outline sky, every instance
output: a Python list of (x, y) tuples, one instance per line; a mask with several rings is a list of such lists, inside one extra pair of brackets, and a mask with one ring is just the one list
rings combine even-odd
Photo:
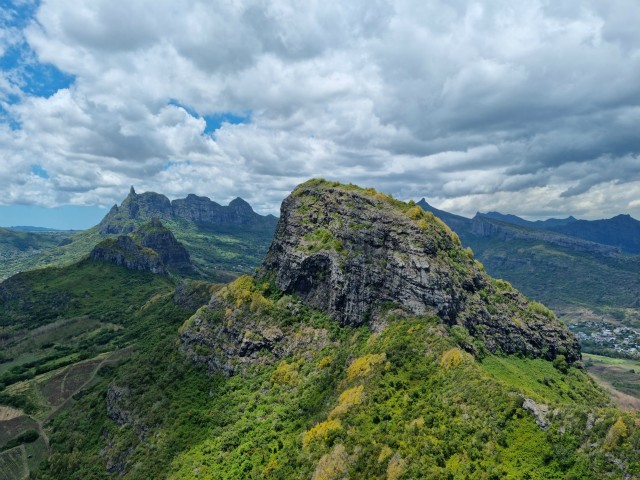
[(278, 213), (280, 202), (299, 183), (314, 176), (372, 187), (402, 199), (426, 199), (436, 207), (469, 216), (479, 211), (497, 210), (534, 219), (570, 215), (591, 219), (626, 213), (640, 219), (640, 10), (636, 0), (433, 0), (428, 2), (396, 0), (216, 0), (0, 0), (0, 225), (13, 224), (12, 215), (25, 214), (20, 224), (41, 223), (41, 215), (58, 218), (58, 228), (84, 228), (98, 222), (107, 207), (122, 201), (132, 184), (138, 192), (152, 190), (176, 199), (195, 192), (224, 204), (239, 195), (261, 213)]

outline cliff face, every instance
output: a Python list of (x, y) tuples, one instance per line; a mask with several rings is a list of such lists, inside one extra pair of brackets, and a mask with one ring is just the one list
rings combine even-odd
[(93, 261), (102, 261), (124, 266), (131, 270), (136, 270), (149, 271), (156, 274), (162, 274), (166, 273), (161, 260), (158, 254), (152, 250), (136, 244), (132, 238), (128, 236), (120, 236), (115, 239), (107, 239), (96, 246), (91, 252), (90, 257)]
[(436, 314), (447, 324), (464, 326), (473, 335), (482, 339), (489, 349), (550, 358), (562, 353), (570, 360), (580, 359), (578, 342), (563, 324), (546, 308), (527, 299), (505, 282), (492, 280), (469, 253), (461, 248), (458, 238), (440, 221), (417, 206), (402, 203), (374, 191), (317, 180), (300, 185), (282, 204), (281, 215), (273, 243), (259, 273), (259, 277), (272, 279), (280, 290), (301, 297), (307, 304), (329, 314), (342, 324), (381, 326), (385, 313), (391, 309), (401, 311), (408, 315)]
[(144, 247), (150, 248), (158, 254), (162, 263), (167, 270), (174, 271), (181, 274), (186, 275), (194, 273), (194, 269), (188, 252), (184, 246), (176, 240), (172, 232), (165, 228), (159, 220), (156, 219), (136, 230), (132, 236), (136, 240)]
[(249, 204), (240, 198), (236, 198), (227, 206), (223, 206), (206, 197), (202, 197), (191, 194), (184, 199), (169, 200), (166, 196), (152, 192), (137, 194), (132, 186), (130, 193), (120, 206), (115, 205), (100, 223), (100, 233), (107, 234), (130, 233), (142, 222), (147, 221), (153, 218), (179, 220), (188, 220), (193, 222), (221, 227), (235, 227), (239, 226), (260, 229), (272, 229), (277, 220), (272, 216), (263, 216), (255, 213)]
[(132, 270), (144, 270), (159, 274), (165, 274), (170, 271), (185, 275), (194, 274), (195, 270), (192, 264), (188, 253), (184, 246), (178, 242), (170, 231), (164, 227), (160, 221), (156, 219), (137, 229), (129, 235), (123, 235), (113, 239), (107, 239), (96, 246), (90, 254), (90, 258), (95, 261), (104, 261), (119, 265), (123, 265)]

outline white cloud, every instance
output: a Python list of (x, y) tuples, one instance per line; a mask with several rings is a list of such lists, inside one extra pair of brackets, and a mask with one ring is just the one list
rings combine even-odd
[[(18, 104), (4, 105), (21, 128), (2, 128), (0, 186), (11, 193), (4, 201), (45, 204), (76, 203), (111, 204), (121, 199), (131, 184), (177, 197), (193, 192), (222, 201), (241, 195), (263, 211), (276, 212), (281, 198), (300, 181), (316, 175), (375, 186), (402, 198), (423, 196), (464, 213), (495, 208), (527, 216), (563, 210), (590, 217), (626, 211), (640, 217), (637, 162), (640, 145), (636, 132), (640, 113), (640, 34), (629, 26), (630, 16), (639, 15), (632, 0), (605, 2), (499, 0), (479, 2), (350, 1), (232, 0), (219, 2), (187, 1), (44, 0), (24, 35), (40, 62), (47, 63), (76, 78), (72, 85), (47, 98), (24, 96)], [(244, 125), (225, 124), (211, 136), (205, 133), (205, 120), (194, 114), (250, 113), (251, 123)], [(31, 165), (44, 166), (50, 178), (32, 180)], [(12, 84), (0, 74), (0, 100)], [(7, 33), (0, 33), (0, 54), (6, 42)]]

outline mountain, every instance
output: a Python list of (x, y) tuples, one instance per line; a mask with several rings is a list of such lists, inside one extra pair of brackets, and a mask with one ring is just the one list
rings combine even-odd
[(640, 254), (640, 222), (629, 215), (619, 215), (609, 219), (589, 221), (584, 220), (580, 220), (564, 225), (558, 225), (547, 227), (550, 229), (570, 236), (617, 247), (627, 253)]
[(207, 278), (218, 281), (228, 281), (242, 273), (251, 271), (259, 265), (271, 241), (277, 220), (272, 215), (263, 216), (256, 213), (246, 201), (236, 197), (228, 206), (222, 206), (204, 197), (189, 195), (184, 199), (169, 200), (166, 196), (152, 192), (137, 194), (133, 188), (120, 206), (115, 205), (98, 225), (82, 232), (69, 235), (58, 245), (19, 256), (8, 254), (6, 263), (0, 266), (0, 279), (17, 272), (48, 266), (64, 266), (78, 261), (89, 254), (95, 246), (105, 239), (132, 232), (137, 228), (154, 219), (160, 219), (165, 226), (187, 250), (196, 268)]
[(189, 254), (185, 247), (177, 241), (172, 233), (157, 218), (137, 228), (129, 235), (122, 235), (115, 238), (110, 238), (103, 241), (92, 250), (90, 258), (95, 261), (104, 261), (118, 265), (122, 265), (131, 270), (142, 270), (162, 274), (175, 273), (183, 276), (196, 274), (196, 270), (191, 262)]
[(490, 212), (482, 215), (505, 223), (538, 229), (542, 229), (557, 232), (568, 236), (615, 247), (626, 253), (635, 254), (640, 253), (640, 222), (629, 215), (620, 215), (607, 219), (589, 221), (585, 220), (578, 220), (571, 216), (565, 219), (550, 219), (542, 221), (528, 221), (514, 215), (507, 215), (497, 212)]
[(169, 200), (166, 196), (152, 192), (146, 192), (138, 195), (132, 186), (130, 192), (120, 206), (114, 205), (110, 211), (99, 224), (100, 234), (127, 233), (133, 230), (140, 221), (147, 221), (152, 218), (183, 221), (189, 221), (199, 224), (214, 225), (222, 229), (240, 226), (248, 230), (264, 230), (272, 232), (277, 219), (271, 215), (262, 216), (254, 212), (250, 205), (241, 198), (236, 198), (227, 206), (222, 206), (206, 197), (201, 197), (191, 194), (183, 199)]
[[(464, 245), (470, 247), (492, 275), (503, 278), (511, 282), (527, 294), (539, 298), (556, 309), (563, 311), (569, 308), (585, 307), (594, 310), (612, 309), (624, 317), (625, 310), (640, 307), (637, 301), (640, 291), (640, 257), (625, 254), (620, 248), (570, 236), (551, 229), (535, 228), (530, 225), (516, 224), (504, 221), (511, 216), (500, 215), (500, 220), (494, 215), (476, 214), (473, 220), (436, 209), (425, 203), (418, 202), (424, 209), (432, 212), (448, 224), (460, 237)], [(630, 310), (628, 321), (635, 322), (635, 314)]]
[[(555, 311), (579, 337), (583, 349), (588, 352), (618, 358), (589, 357), (588, 368), (615, 396), (620, 405), (640, 407), (640, 376), (632, 359), (640, 358), (640, 256), (626, 253), (621, 247), (598, 243), (557, 232), (551, 221), (539, 222), (516, 221), (517, 217), (499, 214), (477, 214), (472, 220), (435, 209), (424, 202), (419, 202), (423, 207), (440, 217), (457, 232), (465, 246), (469, 246), (491, 275), (507, 280), (526, 294), (541, 300)], [(611, 229), (612, 239), (616, 234), (616, 226), (609, 221), (585, 223), (604, 225)], [(574, 220), (562, 227), (567, 229), (583, 221)]]
[(545, 220), (529, 221), (515, 215), (509, 214), (503, 214), (499, 212), (492, 211), (481, 215), (504, 222), (534, 228), (542, 228), (542, 229), (566, 225), (577, 221), (576, 217), (570, 216), (563, 219), (550, 218)]
[[(403, 203), (373, 190), (314, 179), (299, 186), (284, 202), (274, 241), (255, 277), (244, 275), (224, 286), (182, 281), (89, 258), (69, 267), (24, 273), (0, 284), (2, 311), (40, 331), (33, 341), (43, 349), (35, 363), (23, 356), (5, 377), (0, 401), (13, 406), (13, 419), (0, 425), (0, 467), (7, 478), (19, 478), (27, 467), (34, 479), (265, 478), (290, 479), (399, 478), (632, 478), (640, 473), (637, 451), (640, 417), (614, 409), (607, 397), (583, 371), (575, 337), (544, 306), (523, 296), (506, 282), (490, 278), (447, 225), (414, 204)], [(90, 346), (91, 358), (52, 357), (52, 352), (73, 353), (69, 344)], [(85, 330), (92, 322), (103, 322), (97, 330)], [(23, 348), (16, 337), (12, 349)]]

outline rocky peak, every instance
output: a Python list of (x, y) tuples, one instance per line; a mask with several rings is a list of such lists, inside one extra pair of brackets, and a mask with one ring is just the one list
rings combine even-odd
[(170, 271), (185, 275), (195, 274), (195, 270), (185, 247), (177, 241), (171, 232), (157, 219), (153, 219), (130, 234), (104, 240), (94, 248), (90, 255), (91, 259), (95, 261), (104, 261), (119, 265), (123, 265), (132, 270), (144, 270), (159, 274), (165, 274)]
[(241, 198), (237, 197), (229, 203), (229, 207), (239, 212), (252, 213), (253, 213), (253, 210), (250, 204)]
[(183, 275), (193, 274), (195, 271), (188, 252), (184, 246), (178, 242), (172, 232), (165, 227), (158, 218), (154, 218), (149, 223), (144, 225), (134, 232), (131, 236), (141, 245), (151, 249), (158, 254), (162, 263), (167, 270), (176, 272)]
[(238, 227), (272, 231), (277, 220), (272, 216), (264, 216), (257, 214), (247, 202), (240, 198), (236, 198), (227, 206), (223, 206), (207, 197), (190, 194), (185, 198), (171, 201), (165, 196), (154, 192), (146, 192), (138, 195), (132, 186), (129, 194), (124, 200), (120, 206), (114, 206), (101, 222), (100, 227), (100, 234), (124, 234), (132, 232), (141, 224), (155, 218), (167, 220), (186, 220), (218, 227)]
[(546, 308), (515, 291), (508, 283), (491, 279), (468, 250), (463, 249), (457, 236), (441, 221), (412, 202), (404, 203), (370, 189), (315, 179), (302, 184), (283, 202), (274, 240), (259, 273), (260, 277), (272, 279), (281, 290), (299, 297), (310, 305), (331, 315), (342, 324), (384, 326), (389, 310), (410, 315), (436, 314), (448, 325), (462, 325), (473, 335), (483, 339), (488, 349), (551, 358), (563, 353), (570, 360), (580, 359), (578, 342), (563, 324)]
[(124, 266), (130, 270), (135, 270), (148, 271), (157, 274), (165, 274), (166, 271), (158, 254), (151, 249), (142, 246), (138, 244), (128, 235), (124, 235), (116, 238), (110, 238), (103, 241), (96, 246), (92, 251), (90, 255), (91, 260), (101, 262), (105, 262)]

